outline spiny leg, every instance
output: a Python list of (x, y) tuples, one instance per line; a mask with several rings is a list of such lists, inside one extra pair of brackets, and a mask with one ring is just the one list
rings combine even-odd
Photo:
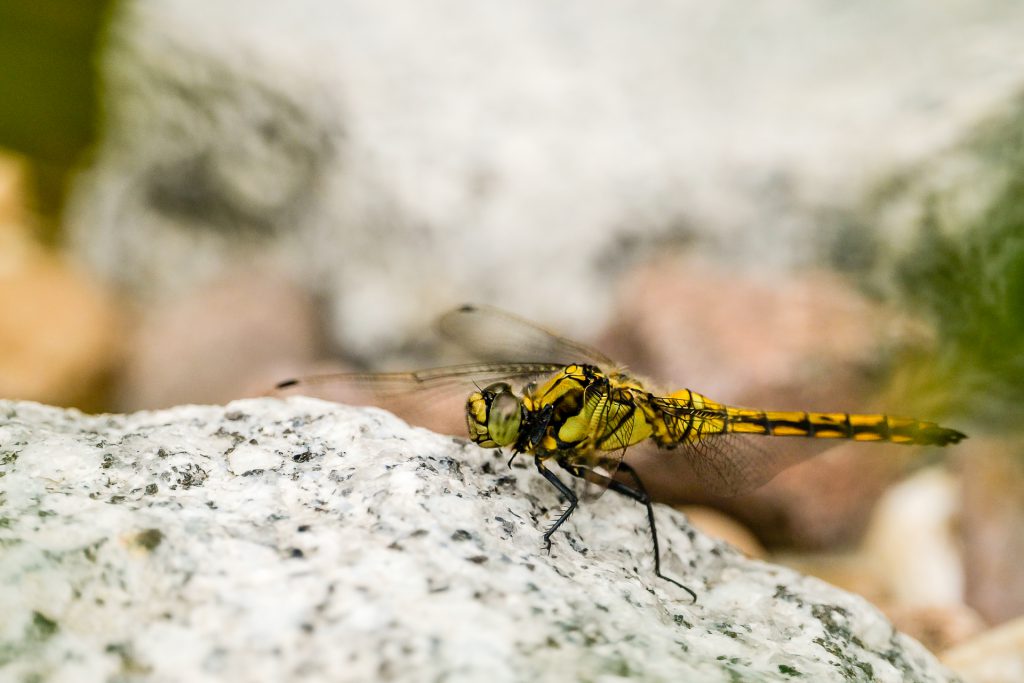
[(617, 471), (630, 475), (636, 487), (630, 487), (615, 479), (605, 477), (597, 473), (577, 466), (563, 465), (572, 475), (581, 478), (599, 479), (603, 483), (607, 483), (609, 489), (643, 504), (646, 508), (653, 545), (656, 576), (681, 588), (691, 595), (693, 602), (696, 603), (697, 595), (692, 589), (667, 576), (661, 572), (660, 563), (660, 550), (652, 501), (636, 471), (627, 463), (621, 462)]
[(539, 457), (535, 461), (538, 469), (543, 476), (567, 499), (568, 503), (567, 507), (555, 521), (550, 526), (543, 535), (544, 545), (546, 549), (550, 550), (551, 542), (551, 536), (569, 517), (576, 508), (578, 504), (578, 499), (574, 492), (566, 485), (558, 479), (556, 475), (544, 466), (543, 462)]

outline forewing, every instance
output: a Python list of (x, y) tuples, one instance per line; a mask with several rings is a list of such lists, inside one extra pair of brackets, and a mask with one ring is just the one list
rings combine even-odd
[(296, 378), (279, 383), (273, 393), (281, 396), (301, 394), (353, 405), (369, 405), (383, 408), (414, 424), (440, 432), (462, 436), (466, 435), (465, 418), (465, 403), (470, 394), (494, 382), (508, 381), (516, 391), (528, 383), (557, 371), (561, 366), (549, 363), (479, 363), (442, 367), (410, 372), (378, 373), (335, 373)]
[(600, 352), (581, 343), (561, 336), (515, 315), (493, 307), (480, 305), (465, 305), (443, 315), (438, 321), (438, 329), (443, 336), (480, 360), (497, 362), (524, 361), (550, 362), (565, 365), (577, 363), (590, 363), (607, 369), (615, 365), (609, 358)]

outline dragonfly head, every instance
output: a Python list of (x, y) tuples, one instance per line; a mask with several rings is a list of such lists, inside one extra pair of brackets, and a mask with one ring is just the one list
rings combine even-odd
[(503, 447), (514, 444), (518, 439), (522, 422), (522, 405), (507, 383), (496, 383), (488, 386), (482, 390), (471, 394), (467, 400), (466, 409), (467, 424), (471, 440), (483, 448)]

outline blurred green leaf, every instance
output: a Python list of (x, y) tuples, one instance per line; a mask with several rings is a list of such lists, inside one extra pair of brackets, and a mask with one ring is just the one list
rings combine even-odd
[(937, 326), (940, 344), (934, 356), (926, 361), (928, 382), (947, 385), (947, 398), (953, 411), (971, 415), (996, 427), (1015, 426), (1024, 398), (1024, 143), (1024, 106), (1018, 115), (984, 132), (976, 146), (977, 151), (1002, 173), (1006, 180), (977, 217), (965, 225), (946, 225), (933, 204), (926, 216), (919, 245), (899, 266), (899, 281), (904, 298), (916, 309), (930, 314)]
[(113, 2), (106, 0), (10, 0), (0, 3), (0, 144), (29, 158), (35, 167), (43, 209), (57, 208), (67, 172), (94, 138), (97, 115), (95, 57), (103, 24)]

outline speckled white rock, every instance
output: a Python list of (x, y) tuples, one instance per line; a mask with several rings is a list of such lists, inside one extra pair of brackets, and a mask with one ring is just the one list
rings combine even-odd
[(658, 508), (665, 569), (698, 591), (699, 601), (653, 576), (643, 509), (611, 493), (581, 508), (556, 537), (550, 555), (540, 549), (540, 533), (561, 502), (533, 468), (505, 468), (505, 456), (411, 427), (380, 410), (350, 408), (308, 399), (259, 399), (217, 407), (185, 407), (159, 412), (91, 417), (29, 403), (0, 403), (0, 679), (64, 681), (138, 680), (142, 681), (595, 680), (756, 681), (779, 680), (949, 681), (955, 678), (916, 642), (899, 633), (867, 602), (789, 570), (750, 560), (692, 530), (681, 514)]
[(402, 345), (442, 310), (467, 300), (495, 303), (583, 338), (599, 329), (617, 273), (639, 255), (663, 251), (666, 244), (699, 244), (734, 266), (821, 265), (837, 237), (823, 214), (857, 204), (878, 179), (936, 154), (999, 105), (1014, 101), (1024, 79), (1024, 6), (1002, 0), (875, 0), (859, 3), (708, 3), (701, 0), (650, 0), (641, 5), (586, 0), (547, 2), (304, 0), (290, 2), (135, 0), (123, 2), (104, 63), (107, 131), (70, 208), (78, 250), (93, 266), (138, 291), (163, 292), (201, 282), (246, 248), (273, 253), (323, 294), (335, 322), (335, 335), (352, 353), (373, 354)]

